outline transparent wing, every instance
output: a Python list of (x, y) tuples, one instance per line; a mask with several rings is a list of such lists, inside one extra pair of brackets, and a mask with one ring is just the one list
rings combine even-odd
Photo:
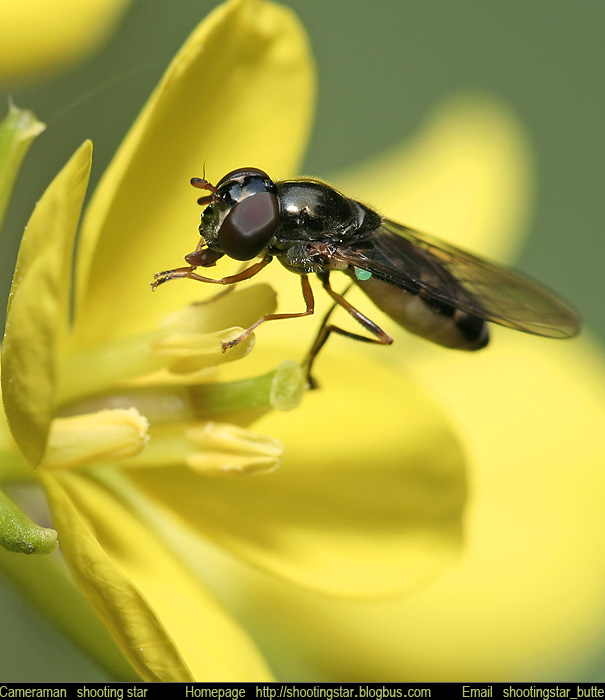
[(383, 220), (382, 226), (364, 239), (338, 246), (333, 257), (368, 272), (385, 281), (411, 293), (418, 294), (435, 304), (458, 308), (483, 319), (518, 330), (538, 335), (556, 338), (567, 338), (577, 334), (581, 322), (579, 316), (569, 305), (543, 286), (515, 270), (499, 266), (468, 253), (437, 239), (388, 220)]

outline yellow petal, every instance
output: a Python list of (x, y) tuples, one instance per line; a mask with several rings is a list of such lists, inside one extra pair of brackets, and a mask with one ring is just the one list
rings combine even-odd
[(49, 425), (55, 409), (55, 363), (67, 329), (73, 243), (90, 172), (92, 153), (91, 142), (82, 145), (49, 186), (34, 210), (22, 239), (10, 294), (4, 342), (2, 348), (2, 389), (5, 412), (15, 440), (27, 458), (36, 465), (44, 454)]
[(336, 363), (327, 363), (323, 388), (309, 394), (295, 413), (272, 413), (255, 423), (255, 430), (280, 439), (286, 447), (278, 472), (249, 479), (207, 479), (202, 484), (184, 470), (154, 470), (152, 479), (142, 471), (129, 473), (130, 478), (219, 545), (273, 573), (306, 586), (344, 596), (379, 595), (416, 587), (453, 559), (461, 546), (461, 519), (466, 494), (461, 451), (440, 414), (413, 382), (377, 366), (369, 369), (343, 354)]
[(245, 634), (197, 580), (162, 546), (142, 520), (134, 505), (118, 498), (102, 484), (78, 472), (51, 472), (42, 471), (61, 545), (74, 576), (135, 670), (147, 681), (254, 681), (271, 679), (266, 666)]
[[(256, 579), (257, 594), (239, 602), (244, 609), (264, 611), (255, 619), (259, 630), (271, 626), (280, 640), (296, 640), (298, 651), (330, 678), (378, 681), (528, 681), (571, 680), (588, 675), (602, 662), (602, 642), (605, 631), (602, 608), (605, 574), (603, 493), (605, 489), (605, 354), (587, 342), (554, 343), (503, 332), (492, 350), (467, 358), (451, 353), (433, 354), (418, 370), (463, 437), (470, 459), (470, 486), (472, 497), (466, 519), (467, 541), (463, 555), (451, 568), (427, 586), (398, 601), (362, 605), (301, 595), (269, 581)], [(228, 572), (242, 587), (234, 593), (239, 596), (251, 586), (243, 568)]]
[(96, 49), (116, 23), (128, 4), (127, 0), (88, 0), (84, 3), (77, 0), (56, 0), (51, 3), (41, 0), (19, 0), (19, 2), (3, 2), (0, 26), (0, 81), (31, 79), (42, 75), (51, 74), (87, 56)]
[(498, 259), (510, 257), (526, 224), (529, 206), (532, 199), (533, 177), (528, 140), (519, 122), (505, 105), (490, 98), (470, 95), (447, 101), (435, 111), (412, 140), (355, 169), (333, 177), (332, 182), (347, 194), (379, 209), (382, 214), (396, 221), (447, 240), (452, 243)]
[(189, 300), (208, 297), (210, 287), (183, 279), (164, 286), (151, 295), (149, 284), (155, 272), (182, 264), (183, 256), (197, 246), (200, 209), (188, 180), (203, 173), (214, 182), (231, 169), (247, 165), (264, 168), (277, 177), (293, 173), (307, 138), (313, 95), (313, 75), (307, 39), (295, 16), (286, 8), (259, 0), (232, 0), (217, 8), (193, 33), (174, 60), (115, 157), (93, 199), (84, 222), (77, 271), (76, 343), (87, 344), (100, 338), (108, 339), (149, 328), (165, 315)]

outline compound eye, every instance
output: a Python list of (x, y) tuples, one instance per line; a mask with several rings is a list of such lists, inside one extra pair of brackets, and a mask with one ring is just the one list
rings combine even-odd
[(268, 174), (258, 168), (239, 168), (231, 171), (221, 178), (221, 179), (216, 186), (218, 188), (225, 183), (231, 180), (239, 181), (247, 177), (257, 177), (264, 180), (270, 180)]
[(279, 221), (279, 207), (276, 195), (271, 192), (261, 192), (248, 197), (235, 204), (224, 220), (218, 232), (217, 241), (222, 251), (231, 258), (241, 261), (251, 260), (258, 255), (271, 239)]

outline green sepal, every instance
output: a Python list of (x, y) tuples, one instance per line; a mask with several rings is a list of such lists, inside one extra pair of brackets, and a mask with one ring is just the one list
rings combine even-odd
[(0, 229), (2, 224), (15, 181), (26, 154), (34, 139), (45, 129), (45, 125), (37, 120), (32, 111), (19, 109), (9, 101), (9, 109), (6, 117), (0, 125)]
[(27, 554), (49, 554), (56, 550), (58, 546), (57, 534), (55, 530), (38, 526), (12, 501), (0, 490), (0, 544), (9, 551)]

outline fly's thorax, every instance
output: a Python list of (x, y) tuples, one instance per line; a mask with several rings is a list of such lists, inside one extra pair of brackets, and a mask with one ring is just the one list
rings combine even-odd
[(285, 242), (305, 240), (316, 241), (337, 242), (358, 230), (364, 217), (364, 213), (357, 202), (346, 197), (333, 188), (318, 180), (302, 180), (282, 181), (277, 183), (280, 206), (280, 222), (276, 232), (276, 240)]
[(287, 269), (292, 272), (303, 275), (324, 272), (327, 268), (330, 262), (324, 256), (318, 253), (316, 247), (312, 242), (306, 241), (300, 241), (296, 242), (290, 242), (287, 246), (271, 247), (267, 248), (267, 253), (275, 258)]
[(357, 201), (346, 197), (325, 183), (309, 179), (277, 182), (280, 207), (280, 222), (266, 253), (277, 258), (285, 268), (298, 274), (323, 273), (329, 271), (345, 271), (348, 267), (335, 253), (341, 245), (354, 245), (357, 240), (369, 238), (381, 225), (381, 218), (378, 213)]
[(354, 200), (350, 200), (356, 207), (358, 214), (358, 218), (359, 222), (357, 227), (356, 234), (358, 238), (365, 238), (370, 235), (378, 229), (382, 222), (382, 217), (377, 212), (366, 205), (363, 204)]

